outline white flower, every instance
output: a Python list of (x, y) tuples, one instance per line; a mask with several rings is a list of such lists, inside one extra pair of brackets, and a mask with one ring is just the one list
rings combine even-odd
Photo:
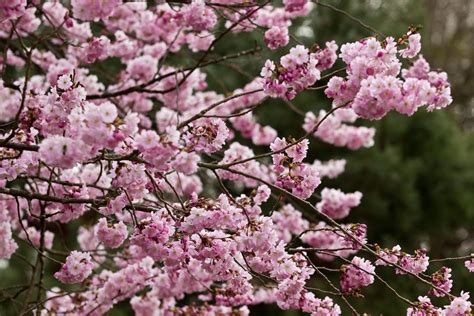
[(293, 58), (294, 61), (299, 65), (303, 64), (307, 62), (309, 58), (308, 51), (309, 50), (302, 45), (298, 45), (295, 47), (290, 49), (290, 54)]
[(72, 82), (70, 76), (68, 75), (61, 75), (58, 79), (57, 83), (57, 87), (58, 87), (63, 90), (67, 90), (68, 89), (72, 86)]
[(116, 119), (117, 115), (117, 109), (115, 105), (110, 102), (105, 102), (99, 106), (99, 111), (103, 120), (103, 122), (107, 123), (111, 123)]
[(282, 57), (281, 56), (280, 63), (284, 68), (289, 69), (293, 68), (296, 64), (296, 63), (293, 56), (291, 55), (286, 55)]
[(261, 71), (260, 75), (266, 78), (267, 77), (271, 77), (272, 73), (275, 69), (275, 64), (270, 60), (266, 60), (265, 64)]
[(80, 86), (76, 88), (77, 95), (79, 99), (83, 101), (84, 99), (85, 101), (87, 93), (86, 90), (81, 86)]

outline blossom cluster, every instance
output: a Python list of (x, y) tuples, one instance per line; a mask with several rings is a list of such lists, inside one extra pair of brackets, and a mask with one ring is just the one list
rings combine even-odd
[(340, 219), (344, 218), (348, 216), (351, 209), (359, 205), (362, 197), (362, 193), (358, 192), (351, 193), (347, 194), (343, 193), (341, 190), (335, 189), (324, 188), (321, 193), (321, 201), (316, 206), (319, 212), (325, 213), (325, 214), (334, 219)]
[(321, 109), (317, 118), (313, 112), (306, 112), (303, 128), (307, 133), (311, 133), (312, 135), (325, 142), (340, 147), (346, 147), (352, 150), (356, 150), (363, 147), (371, 147), (374, 143), (375, 129), (370, 127), (350, 125), (346, 123), (354, 123), (358, 117), (352, 109), (344, 108), (340, 108), (331, 113)]
[(340, 281), (343, 292), (349, 293), (357, 290), (363, 287), (366, 287), (374, 282), (374, 275), (375, 267), (368, 261), (362, 258), (355, 256), (349, 265), (345, 265), (341, 267), (343, 273)]
[(92, 272), (94, 266), (90, 254), (76, 251), (72, 251), (67, 258), (65, 263), (58, 272), (53, 275), (62, 282), (67, 283), (78, 283), (84, 281)]
[[(334, 42), (326, 43), (327, 48), (323, 49), (316, 48), (315, 50), (306, 48), (302, 45), (298, 45), (290, 49), (289, 53), (281, 57), (279, 62), (276, 65), (272, 60), (267, 60), (261, 71), (261, 75), (265, 80), (264, 89), (265, 93), (272, 97), (278, 97), (291, 100), (300, 92), (313, 85), (320, 79), (320, 71), (331, 68), (336, 60), (335, 53), (338, 47)], [(272, 47), (276, 47), (278, 44), (271, 43)]]
[(400, 246), (398, 245), (390, 249), (380, 249), (379, 254), (380, 258), (374, 263), (377, 265), (381, 265), (383, 266), (392, 263), (396, 263), (401, 267), (396, 269), (397, 274), (404, 274), (408, 273), (419, 274), (426, 271), (429, 265), (429, 258), (426, 254), (426, 250), (422, 249), (416, 250), (414, 255), (407, 254), (402, 251)]
[(306, 199), (310, 197), (321, 181), (317, 169), (313, 166), (308, 164), (302, 163), (303, 159), (306, 157), (309, 143), (306, 139), (300, 142), (289, 143), (285, 138), (276, 138), (269, 148), (276, 153), (272, 156), (273, 162), (273, 170), (277, 176), (276, 185), (287, 190), (292, 192), (296, 196)]
[(18, 246), (16, 242), (14, 241), (12, 233), (12, 227), (10, 223), (10, 217), (5, 208), (0, 213), (0, 234), (1, 238), (0, 245), (0, 258), (5, 259), (9, 259), (16, 250), (17, 250)]
[[(327, 96), (333, 100), (333, 104), (337, 106), (348, 103), (358, 116), (367, 119), (380, 119), (393, 109), (405, 115), (412, 115), (419, 107), (426, 106), (428, 111), (444, 108), (452, 102), (449, 85), (446, 73), (442, 72), (431, 71), (429, 66), (421, 55), (409, 69), (401, 69), (402, 64), (396, 54), (400, 54), (404, 58), (413, 58), (417, 56), (421, 48), (420, 41), (421, 37), (418, 33), (410, 32), (399, 41), (389, 36), (382, 43), (373, 37), (357, 42), (342, 45), (340, 57), (346, 65), (347, 78), (335, 76), (330, 79), (325, 92)], [(406, 48), (398, 49), (402, 42), (408, 42)]]
[(120, 246), (128, 236), (127, 227), (123, 222), (119, 222), (115, 224), (109, 225), (105, 218), (101, 218), (98, 222), (97, 226), (95, 226), (95, 232), (97, 239), (101, 241), (105, 246), (112, 248), (116, 248)]

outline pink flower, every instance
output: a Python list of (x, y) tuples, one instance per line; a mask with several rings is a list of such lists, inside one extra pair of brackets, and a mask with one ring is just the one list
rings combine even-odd
[(128, 235), (127, 226), (121, 221), (117, 223), (109, 225), (105, 218), (101, 218), (98, 223), (95, 227), (95, 234), (98, 240), (102, 242), (106, 247), (113, 248), (118, 248), (124, 241)]
[(2, 22), (9, 19), (13, 19), (17, 18), (21, 16), (25, 13), (27, 2), (26, 0), (13, 0), (11, 1), (2, 1), (2, 3), (0, 3), (0, 22)]
[(292, 55), (285, 55), (280, 59), (280, 63), (284, 68), (289, 69), (291, 69), (295, 67), (296, 67), (296, 61), (294, 56)]
[(470, 272), (474, 272), (474, 257), (469, 260), (465, 261), (464, 266), (465, 264), (465, 266), (469, 271)]
[(407, 316), (418, 316), (439, 315), (441, 314), (441, 310), (433, 305), (428, 297), (424, 296), (419, 296), (418, 298), (418, 302), (417, 302), (412, 306), (407, 309)]
[[(224, 156), (220, 163), (223, 164), (231, 163), (237, 161), (250, 158), (255, 155), (253, 151), (248, 147), (242, 145), (234, 141), (230, 146), (224, 153)], [(232, 167), (232, 169), (245, 173), (252, 174), (253, 176), (260, 177), (263, 179), (267, 177), (265, 170), (261, 164), (257, 161), (253, 160), (246, 161), (248, 162), (238, 164)], [(255, 187), (259, 184), (256, 180), (225, 170), (217, 170), (219, 176), (225, 179), (236, 181), (240, 181), (249, 187)]]
[(429, 258), (426, 254), (426, 251), (424, 249), (420, 249), (416, 250), (414, 255), (407, 254), (401, 251), (401, 247), (397, 245), (390, 249), (377, 250), (380, 257), (375, 263), (377, 265), (386, 265), (390, 263), (396, 263), (401, 266), (404, 270), (396, 268), (396, 274), (406, 274), (405, 270), (412, 273), (417, 274), (421, 273), (427, 270), (429, 263)]
[(161, 212), (158, 213), (153, 213), (147, 218), (141, 222), (138, 228), (136, 228), (130, 240), (132, 244), (139, 247), (149, 256), (156, 260), (162, 260), (167, 256), (168, 250), (166, 245), (176, 229), (172, 226), (172, 222)]
[(283, 27), (273, 26), (265, 32), (265, 36), (264, 38), (265, 42), (270, 49), (274, 50), (280, 47), (283, 47), (287, 45), (289, 41), (288, 29)]
[(351, 264), (345, 265), (342, 268), (343, 274), (340, 281), (342, 290), (343, 292), (348, 293), (358, 290), (363, 287), (366, 287), (374, 282), (374, 275), (375, 268), (369, 261), (362, 258), (356, 256), (352, 259)]
[(412, 58), (414, 57), (420, 52), (421, 48), (421, 35), (418, 33), (413, 33), (409, 35), (408, 36), (408, 43), (406, 48), (399, 51), (401, 52), (402, 57), (407, 58)]
[(309, 142), (306, 139), (284, 150), (287, 156), (279, 152), (289, 145), (285, 138), (276, 138), (270, 146), (271, 150), (277, 153), (272, 155), (273, 163), (273, 169), (277, 176), (275, 184), (280, 187), (290, 191), (297, 196), (301, 198), (306, 199), (310, 197), (314, 190), (321, 182), (318, 171), (311, 165), (302, 163), (302, 161), (306, 155)]
[(53, 275), (59, 280), (64, 283), (79, 283), (85, 280), (92, 272), (94, 265), (91, 260), (91, 257), (89, 253), (85, 252), (72, 251), (66, 259), (66, 263), (62, 266), (60, 270)]
[(52, 136), (45, 139), (41, 144), (39, 150), (39, 157), (47, 164), (54, 167), (67, 168), (71, 168), (77, 163), (83, 161), (87, 156), (87, 147), (82, 141), (62, 136)]
[(214, 118), (212, 119), (200, 119), (195, 121), (189, 131), (185, 136), (188, 144), (198, 152), (212, 153), (218, 150), (223, 146), (226, 141), (229, 134), (229, 130), (223, 120)]
[(330, 160), (323, 162), (316, 160), (314, 161), (313, 166), (315, 166), (319, 172), (321, 178), (326, 177), (333, 179), (337, 177), (344, 172), (346, 163), (346, 160), (342, 159), (338, 159), (340, 160)]
[[(400, 39), (369, 37), (339, 46), (333, 41), (307, 47), (298, 44), (261, 65), (260, 74), (245, 85), (226, 91), (240, 80), (211, 76), (220, 64), (230, 66), (227, 77), (235, 73), (242, 58), (259, 57), (252, 50), (219, 56), (226, 40), (253, 38), (252, 32), (266, 31), (263, 39), (271, 51), (289, 45), (289, 27), (306, 24), (293, 19), (307, 14), (314, 5), (307, 0), (281, 0), (260, 6), (259, 1), (218, 0), (156, 1), (86, 0), (56, 1), (0, 0), (0, 37), (11, 42), (0, 59), (8, 74), (8, 84), (0, 81), (0, 121), (6, 132), (0, 136), (0, 255), (0, 259), (9, 259), (18, 248), (17, 242), (48, 252), (53, 246), (54, 234), (47, 230), (66, 223), (77, 240), (78, 250), (72, 250), (54, 276), (63, 283), (82, 283), (78, 292), (69, 287), (45, 289), (44, 305), (32, 314), (101, 315), (113, 313), (114, 304), (129, 301), (136, 315), (249, 315), (249, 306), (263, 302), (317, 316), (341, 315), (341, 308), (329, 297), (318, 296), (312, 283), (333, 264), (324, 264), (339, 258), (350, 258), (349, 264), (341, 266), (341, 294), (358, 295), (362, 288), (374, 282), (375, 265), (388, 265), (398, 275), (424, 273), (430, 262), (424, 249), (408, 255), (398, 245), (388, 250), (374, 246), (378, 260), (373, 263), (354, 255), (368, 244), (368, 226), (360, 223), (334, 223), (360, 204), (362, 193), (322, 188), (320, 202), (312, 206), (323, 177), (335, 178), (345, 170), (346, 160), (308, 161), (309, 137), (298, 138), (278, 134), (276, 126), (264, 124), (272, 119), (256, 108), (268, 98), (291, 100), (307, 89), (319, 90), (328, 82), (324, 92), (332, 103), (327, 110), (306, 113), (302, 127), (307, 134), (329, 144), (353, 150), (374, 145), (375, 129), (363, 126), (357, 119), (379, 120), (393, 110), (409, 116), (424, 106), (429, 111), (444, 108), (452, 102), (447, 73), (432, 70), (422, 55), (405, 69), (401, 69), (420, 52), (420, 36), (411, 30)], [(406, 310), (409, 315), (464, 315), (472, 311), (468, 293), (463, 293), (442, 310), (433, 306), (428, 298), (422, 296)], [(444, 267), (432, 274), (430, 295), (441, 296), (452, 289), (451, 269)], [(40, 44), (30, 51), (34, 72), (24, 79), (28, 62), (19, 44), (35, 44)], [(310, 221), (310, 207), (331, 223)], [(464, 263), (469, 270), (474, 270), (474, 258)], [(337, 61), (345, 70), (332, 70)], [(303, 131), (290, 131), (298, 137)]]
[(73, 14), (75, 18), (86, 21), (101, 19), (105, 18), (111, 14), (112, 14), (113, 9), (117, 7), (123, 1), (119, 0), (72, 0), (71, 2)]
[(195, 153), (180, 152), (177, 156), (176, 156), (174, 161), (172, 163), (173, 167), (179, 172), (189, 175), (197, 172), (198, 168), (198, 164), (200, 160), (200, 156)]
[(100, 103), (99, 110), (100, 114), (104, 123), (113, 123), (117, 116), (117, 109), (115, 105), (113, 103), (109, 102), (105, 102), (101, 104)]
[(442, 290), (439, 290), (435, 288), (431, 288), (429, 294), (431, 294), (438, 297), (442, 297), (446, 295), (445, 292), (449, 293), (452, 287), (453, 283), (451, 279), (451, 269), (446, 267), (442, 267), (441, 269), (431, 275), (431, 280), (432, 284)]
[(88, 43), (84, 49), (84, 59), (86, 63), (92, 63), (98, 60), (103, 60), (107, 58), (109, 54), (110, 44), (110, 40), (104, 36), (95, 37)]
[(316, 67), (321, 71), (329, 69), (333, 66), (337, 59), (337, 52), (338, 46), (335, 41), (329, 41), (331, 42), (326, 42), (325, 46), (327, 46), (323, 49), (318, 49), (315, 54), (315, 56), (318, 61)]
[(313, 131), (317, 123), (325, 117), (327, 118), (321, 123), (313, 134), (316, 137), (330, 144), (337, 146), (345, 146), (353, 150), (363, 147), (371, 147), (374, 143), (375, 129), (362, 126), (356, 126), (345, 124), (343, 120), (335, 115), (326, 116), (326, 112), (322, 109), (317, 117), (311, 112), (306, 113), (303, 129), (307, 132)]
[(401, 88), (402, 82), (395, 77), (391, 76), (371, 76), (361, 82), (361, 87), (355, 98), (352, 108), (360, 116), (367, 119), (380, 119), (400, 102), (402, 97), (401, 92)]
[(309, 58), (308, 53), (308, 49), (306, 48), (302, 45), (298, 45), (290, 49), (290, 55), (294, 61), (297, 65), (301, 65), (307, 62)]
[(2, 209), (0, 212), (0, 259), (9, 259), (13, 253), (17, 250), (18, 246), (13, 238), (12, 232), (11, 219), (6, 209)]
[(358, 192), (350, 193), (347, 194), (342, 192), (341, 190), (324, 188), (321, 193), (321, 201), (316, 206), (319, 212), (321, 212), (329, 216), (334, 219), (340, 219), (348, 216), (351, 208), (358, 206), (362, 197), (362, 193)]
[(308, 0), (283, 0), (284, 5), (286, 10), (289, 12), (293, 12), (300, 11), (304, 10), (304, 9), (308, 2)]
[(274, 62), (270, 60), (266, 60), (265, 64), (261, 71), (260, 75), (264, 77), (271, 77), (273, 73), (274, 69), (275, 71), (275, 66)]
[(463, 316), (468, 315), (470, 314), (472, 310), (471, 306), (472, 306), (471, 302), (469, 300), (469, 293), (461, 292), (461, 296), (456, 298), (452, 300), (450, 305), (445, 306), (444, 310), (442, 311), (442, 315), (445, 316)]
[(146, 81), (151, 80), (157, 71), (157, 60), (149, 55), (143, 55), (145, 56), (140, 56), (131, 60), (127, 64), (127, 71), (131, 77), (137, 80)]
[(270, 196), (271, 192), (270, 188), (269, 187), (265, 185), (262, 185), (258, 187), (257, 188), (255, 195), (253, 199), (255, 203), (255, 204), (259, 205), (267, 201)]
[(57, 85), (59, 89), (65, 90), (69, 89), (72, 85), (72, 83), (70, 75), (62, 75), (58, 78)]
[(193, 0), (192, 3), (184, 7), (182, 11), (183, 16), (186, 24), (190, 27), (195, 31), (200, 31), (207, 30), (213, 27), (217, 23), (217, 18), (215, 14), (211, 8), (207, 7), (203, 0)]
[[(40, 247), (41, 243), (41, 232), (34, 227), (26, 227), (26, 233), (23, 229), (18, 236), (27, 241), (31, 241), (34, 246), (38, 248)], [(53, 233), (49, 231), (45, 231), (44, 234), (44, 242), (43, 246), (47, 249), (51, 249), (53, 245), (54, 234)]]
[(306, 157), (309, 143), (310, 142), (306, 139), (305, 139), (286, 149), (285, 151), (289, 157), (293, 159), (294, 162), (302, 162), (305, 157)]
[(320, 71), (317, 67), (318, 61), (316, 58), (316, 54), (310, 54), (308, 49), (301, 45), (297, 45), (296, 47), (290, 49), (290, 53), (281, 57), (280, 62), (281, 67), (278, 67), (276, 74), (273, 70), (274, 66), (267, 61), (264, 68), (261, 73), (265, 80), (264, 87), (264, 92), (271, 97), (278, 97), (290, 100), (294, 98), (298, 92), (302, 91), (313, 84), (320, 79)]

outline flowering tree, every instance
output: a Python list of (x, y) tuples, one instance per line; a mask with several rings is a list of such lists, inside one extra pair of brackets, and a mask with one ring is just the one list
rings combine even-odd
[[(378, 245), (366, 239), (367, 225), (360, 223), (340, 223), (361, 203), (362, 192), (347, 193), (324, 186), (324, 178), (335, 178), (344, 172), (346, 160), (314, 161), (305, 160), (311, 139), (354, 150), (373, 145), (375, 129), (353, 124), (358, 120), (380, 120), (391, 110), (410, 116), (422, 106), (431, 111), (445, 108), (452, 102), (446, 73), (433, 70), (420, 54), (420, 35), (413, 26), (403, 35), (386, 36), (376, 33), (357, 42), (306, 47), (288, 31), (293, 19), (304, 17), (320, 5), (338, 11), (330, 5), (304, 0), (285, 0), (281, 3), (236, 0), (196, 1), (176, 0), (155, 4), (109, 0), (35, 1), (15, 0), (0, 3), (0, 36), (2, 40), (0, 95), (1, 130), (0, 149), (0, 259), (23, 258), (31, 269), (31, 282), (2, 289), (2, 294), (24, 314), (35, 312), (46, 315), (101, 315), (127, 299), (137, 315), (207, 314), (249, 314), (249, 306), (263, 303), (276, 304), (282, 309), (297, 309), (313, 315), (341, 315), (341, 308), (359, 314), (350, 301), (363, 297), (363, 288), (379, 281), (396, 298), (406, 303), (408, 315), (470, 315), (471, 305), (468, 292), (452, 293), (451, 269), (447, 266), (433, 272), (425, 249), (406, 254), (399, 245)], [(332, 100), (332, 109), (306, 113), (298, 138), (278, 134), (274, 128), (260, 124), (254, 110), (273, 97), (290, 106), (295, 95), (312, 89)], [(264, 60), (247, 84), (227, 95), (207, 89), (206, 67), (257, 54), (264, 49), (282, 51), (280, 58)], [(249, 32), (261, 33), (265, 46), (214, 58), (213, 50), (223, 42), (238, 38), (244, 41)], [(377, 273), (377, 269), (390, 269), (406, 281), (420, 283), (420, 297), (404, 297)], [(464, 260), (467, 269), (474, 272), (474, 257), (434, 259), (430, 261)], [(51, 267), (60, 287), (47, 287), (44, 282)], [(65, 227), (77, 237), (77, 246), (68, 245), (63, 238)], [(36, 258), (31, 261), (18, 255), (19, 248), (31, 248)], [(340, 262), (339, 269), (328, 268), (328, 261)], [(430, 297), (442, 297), (439, 307), (432, 303)], [(336, 62), (345, 66), (334, 70)], [(340, 284), (331, 281), (339, 276)]]

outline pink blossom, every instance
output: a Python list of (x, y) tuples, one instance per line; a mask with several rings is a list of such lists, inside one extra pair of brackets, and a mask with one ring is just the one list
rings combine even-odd
[(127, 65), (127, 71), (133, 79), (144, 81), (150, 81), (157, 72), (157, 60), (148, 55), (144, 55), (129, 61)]
[[(229, 0), (169, 2), (104, 0), (38, 1), (14, 0), (0, 4), (0, 37), (11, 42), (0, 59), (1, 66), (7, 65), (8, 83), (0, 82), (0, 122), (5, 130), (0, 141), (0, 259), (9, 259), (20, 245), (48, 252), (43, 261), (47, 268), (52, 257), (61, 260), (65, 245), (54, 241), (54, 233), (66, 232), (77, 240), (77, 249), (66, 249), (64, 265), (53, 275), (63, 283), (81, 283), (80, 290), (45, 288), (45, 300), (33, 314), (88, 315), (97, 316), (113, 312), (114, 305), (127, 300), (137, 315), (249, 315), (249, 306), (264, 303), (313, 315), (340, 315), (342, 310), (331, 297), (320, 296), (313, 283), (340, 259), (349, 262), (341, 267), (341, 294), (358, 296), (363, 287), (374, 283), (375, 266), (385, 265), (399, 275), (425, 273), (430, 260), (424, 249), (408, 254), (399, 246), (384, 250), (368, 239), (368, 228), (364, 223), (337, 223), (361, 203), (362, 192), (347, 193), (325, 186), (316, 192), (322, 182), (340, 176), (346, 168), (345, 159), (310, 160), (309, 150), (319, 159), (326, 154), (318, 149), (317, 140), (353, 150), (374, 146), (375, 128), (365, 126), (363, 120), (380, 120), (392, 110), (409, 116), (424, 107), (429, 111), (445, 108), (452, 100), (447, 74), (433, 69), (421, 55), (407, 67), (420, 52), (420, 37), (413, 28), (399, 39), (368, 37), (339, 45), (332, 40), (307, 47), (297, 44), (281, 54), (277, 49), (289, 45), (290, 31), (308, 23), (294, 19), (308, 14), (314, 5), (306, 0), (288, 0), (262, 4), (252, 1)], [(260, 106), (288, 107), (301, 112), (288, 102), (307, 90), (321, 90), (327, 82), (324, 92), (331, 104), (306, 104), (319, 112), (307, 112), (301, 120), (302, 130), (287, 130), (260, 111)], [(463, 292), (442, 310), (422, 296), (407, 309), (408, 315), (462, 315), (470, 312), (469, 294)], [(271, 59), (258, 61), (258, 51), (233, 52), (221, 57), (226, 40), (253, 38), (255, 33), (273, 51)], [(441, 296), (452, 289), (451, 269), (444, 267), (428, 276), (435, 287), (427, 294)], [(372, 247), (377, 255), (374, 263), (355, 255), (364, 247)], [(229, 71), (226, 78), (215, 77), (213, 69), (223, 64)], [(243, 73), (238, 64), (251, 56), (253, 64)], [(245, 85), (230, 88), (241, 82), (231, 75), (252, 76)], [(19, 44), (34, 45), (30, 52), (23, 52)], [(465, 266), (473, 271), (473, 260), (467, 260)], [(344, 68), (333, 71), (336, 62)], [(282, 98), (271, 102), (263, 105), (269, 98)]]
[(445, 306), (445, 307), (442, 312), (442, 316), (458, 316), (469, 315), (469, 314), (472, 310), (471, 306), (472, 306), (471, 302), (469, 300), (469, 293), (463, 292), (461, 292), (461, 295), (452, 300), (450, 305)]
[(470, 272), (474, 272), (474, 258), (470, 258), (472, 259), (465, 261), (464, 266), (465, 264), (465, 266), (468, 270)]
[(103, 60), (107, 58), (109, 54), (110, 41), (106, 36), (102, 36), (97, 38), (93, 38), (86, 46), (84, 49), (84, 59), (86, 63), (92, 63), (98, 60)]
[(315, 56), (318, 61), (316, 67), (321, 71), (329, 69), (333, 66), (336, 61), (338, 56), (337, 55), (338, 46), (335, 41), (325, 42), (325, 48), (320, 48), (316, 51)]
[(42, 141), (39, 151), (40, 158), (46, 163), (55, 167), (70, 168), (87, 157), (87, 148), (83, 142), (79, 140), (74, 140), (70, 138), (61, 136), (52, 136)]
[(297, 45), (297, 46), (290, 49), (290, 55), (294, 61), (297, 65), (301, 65), (307, 62), (309, 58), (308, 55), (308, 49), (301, 45)]
[(207, 7), (203, 0), (193, 0), (192, 3), (185, 7), (182, 11), (183, 16), (186, 24), (190, 27), (195, 31), (200, 31), (207, 30), (213, 27), (217, 23), (217, 18), (215, 14), (211, 8)]
[(229, 134), (229, 130), (223, 120), (219, 119), (200, 119), (195, 122), (185, 137), (189, 145), (193, 147), (196, 151), (201, 152), (211, 153), (216, 151), (220, 149), (224, 144)]
[(105, 218), (101, 218), (98, 223), (95, 227), (95, 234), (98, 240), (102, 242), (106, 247), (112, 248), (116, 248), (120, 246), (128, 236), (127, 226), (121, 221), (117, 223), (109, 225)]
[(104, 102), (106, 103), (102, 103), (99, 107), (99, 111), (102, 117), (103, 122), (106, 123), (111, 123), (116, 119), (117, 115), (117, 109), (115, 105), (113, 103), (109, 102)]
[(69, 89), (72, 85), (71, 77), (68, 75), (61, 75), (58, 79), (57, 85), (59, 89), (65, 90)]
[[(230, 146), (224, 153), (224, 158), (219, 162), (222, 164), (226, 164), (231, 163), (242, 160), (251, 158), (255, 155), (253, 151), (248, 147), (242, 145), (234, 141)], [(251, 160), (238, 164), (232, 167), (232, 169), (245, 173), (251, 174), (257, 177), (266, 178), (266, 171), (264, 167), (258, 162), (254, 160)], [(258, 183), (256, 180), (228, 171), (224, 170), (217, 170), (219, 176), (225, 179), (236, 181), (240, 181), (244, 183), (247, 187), (256, 187)]]
[(4, 20), (17, 18), (21, 16), (25, 13), (27, 2), (26, 0), (15, 0), (11, 1), (3, 2), (0, 6), (0, 22), (3, 22)]
[(280, 60), (281, 67), (273, 69), (275, 67), (272, 62), (266, 62), (264, 68), (261, 72), (265, 79), (264, 92), (268, 95), (275, 98), (293, 99), (299, 91), (300, 92), (313, 84), (320, 79), (320, 72), (316, 67), (318, 61), (315, 54), (310, 53), (308, 49), (301, 45), (297, 45), (296, 47), (290, 49), (290, 53), (281, 57)]
[(308, 3), (308, 1), (306, 0), (284, 0), (283, 2), (285, 6), (285, 9), (290, 12), (301, 11), (303, 10)]
[(167, 254), (167, 250), (166, 243), (173, 234), (175, 229), (172, 227), (171, 222), (162, 212), (158, 213), (152, 213), (151, 216), (142, 221), (141, 227), (137, 228), (131, 238), (132, 244), (136, 245), (143, 249), (144, 252), (155, 260), (162, 260)]
[(271, 192), (270, 188), (266, 185), (262, 185), (258, 187), (257, 187), (254, 198), (253, 199), (256, 204), (259, 205), (267, 201), (270, 196)]
[(0, 213), (0, 259), (9, 259), (13, 253), (17, 250), (18, 246), (14, 240), (12, 233), (12, 229), (9, 216), (3, 209)]
[(361, 86), (359, 91), (356, 96), (352, 107), (357, 114), (362, 117), (368, 119), (379, 119), (395, 107), (397, 103), (399, 103), (401, 99), (401, 81), (392, 76), (371, 76), (361, 82)]
[(60, 270), (53, 275), (59, 280), (64, 283), (79, 283), (85, 280), (92, 272), (94, 266), (91, 260), (91, 257), (89, 253), (85, 252), (72, 251), (66, 259), (66, 263), (62, 266)]
[(123, 1), (119, 0), (72, 0), (71, 3), (73, 9), (73, 13), (74, 17), (78, 19), (87, 21), (105, 18), (111, 14), (114, 8), (115, 8)]
[[(304, 140), (300, 142), (296, 142), (290, 146), (285, 138), (276, 138), (270, 147), (275, 154), (272, 155), (273, 163), (273, 169), (277, 176), (275, 184), (280, 187), (290, 191), (295, 195), (301, 198), (305, 199), (309, 198), (316, 188), (321, 182), (319, 174), (317, 170), (314, 166), (302, 163), (308, 147), (308, 141)], [(284, 150), (286, 154), (278, 153)]]
[(318, 170), (321, 177), (327, 177), (331, 179), (338, 177), (338, 176), (344, 172), (346, 163), (346, 160), (342, 159), (338, 159), (340, 160), (329, 160), (325, 162), (322, 162), (318, 160), (315, 160), (313, 164)]
[(408, 40), (407, 47), (404, 49), (400, 50), (402, 57), (407, 58), (412, 58), (414, 57), (420, 52), (421, 48), (421, 35), (418, 33), (413, 33), (408, 35)]
[[(446, 293), (449, 293), (452, 287), (453, 283), (451, 279), (451, 269), (446, 267), (442, 267), (442, 268), (431, 275), (431, 281), (433, 285), (437, 287), (438, 288), (431, 288), (429, 293), (433, 295), (438, 297), (442, 297), (446, 295)], [(439, 288), (440, 290), (437, 289)]]
[(177, 171), (189, 175), (195, 173), (198, 169), (198, 164), (200, 160), (200, 156), (194, 153), (190, 153), (182, 152), (176, 156), (175, 159), (172, 164)]
[(346, 194), (341, 191), (337, 189), (332, 189), (324, 188), (321, 193), (321, 201), (316, 206), (319, 212), (323, 213), (334, 219), (340, 219), (348, 216), (351, 209), (359, 205), (363, 193), (357, 192)]
[(282, 47), (286, 46), (289, 42), (289, 40), (288, 29), (283, 27), (273, 26), (265, 32), (265, 36), (264, 38), (265, 42), (270, 49), (274, 50), (280, 47)]
[(421, 273), (427, 270), (429, 263), (429, 258), (426, 254), (426, 251), (422, 249), (416, 250), (414, 255), (407, 254), (401, 251), (401, 247), (397, 245), (390, 249), (379, 249), (378, 254), (379, 252), (380, 258), (374, 263), (377, 265), (386, 265), (392, 263), (397, 263), (404, 270), (396, 268), (396, 274), (406, 274), (405, 270), (412, 273), (417, 274)]
[[(344, 146), (354, 150), (364, 147), (371, 147), (374, 143), (375, 129), (362, 126), (359, 127), (347, 124), (335, 115), (326, 116), (328, 114), (322, 109), (317, 117), (311, 112), (306, 113), (303, 129), (308, 132), (314, 131), (313, 135), (326, 142), (340, 147)], [(323, 121), (322, 121), (325, 116), (327, 118)], [(319, 121), (323, 122), (318, 125)]]
[(341, 277), (341, 287), (343, 292), (349, 293), (357, 290), (363, 287), (366, 287), (374, 282), (374, 275), (375, 268), (369, 261), (362, 258), (356, 256), (352, 259), (351, 264), (345, 265), (342, 267), (343, 274)]
[[(41, 244), (41, 232), (34, 227), (30, 227), (32, 226), (26, 228), (26, 230), (21, 230), (19, 237), (20, 237), (25, 240), (32, 243), (35, 247), (40, 248)], [(53, 233), (49, 231), (45, 231), (44, 234), (44, 242), (43, 247), (47, 249), (51, 249), (53, 245), (54, 234)]]
[(417, 302), (412, 306), (407, 309), (407, 316), (413, 316), (436, 315), (440, 315), (441, 310), (433, 305), (428, 297), (424, 296), (419, 296), (418, 298), (418, 302)]

